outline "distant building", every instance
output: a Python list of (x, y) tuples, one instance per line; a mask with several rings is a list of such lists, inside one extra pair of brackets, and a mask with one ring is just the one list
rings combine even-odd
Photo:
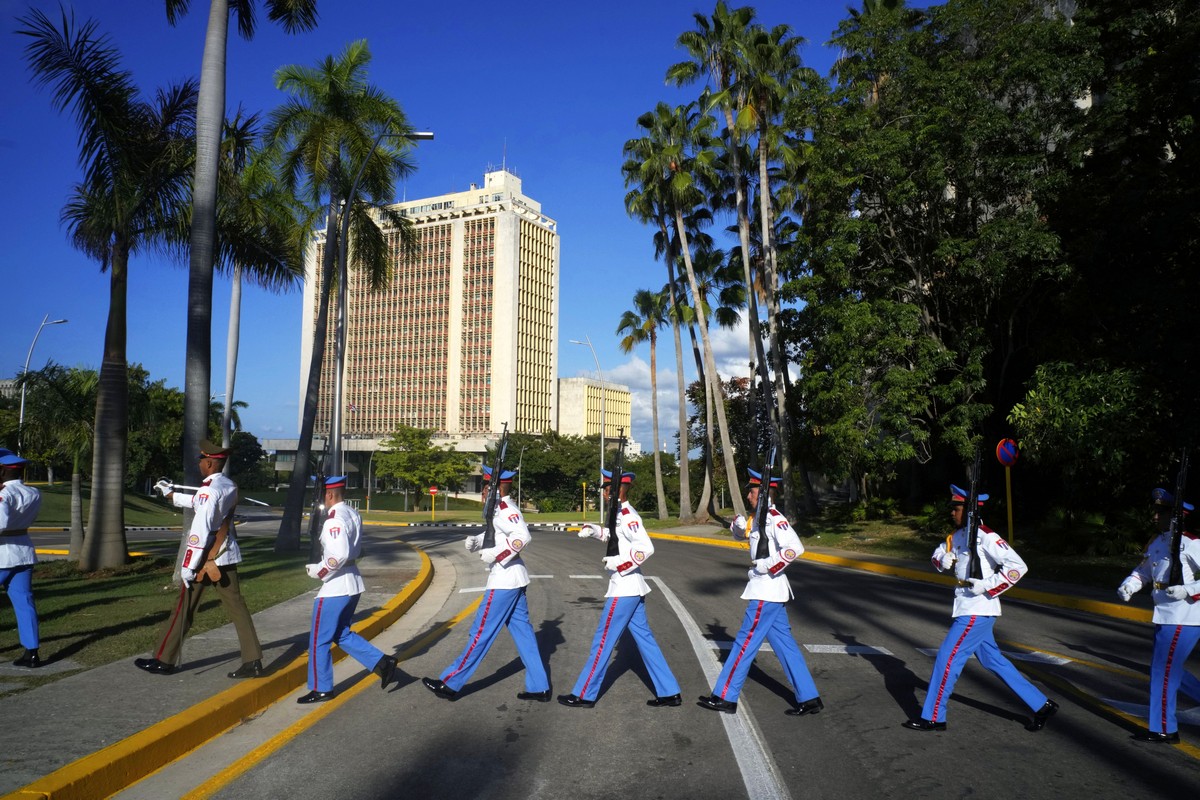
[(631, 395), (629, 387), (585, 377), (559, 379), (558, 432), (563, 435), (596, 436), (600, 434), (602, 417), (606, 439), (615, 439), (623, 433), (628, 439), (631, 435)]
[[(482, 188), (474, 184), (466, 191), (399, 203), (393, 206), (414, 223), (421, 247), (415, 257), (399, 256), (398, 232), (387, 233), (395, 256), (388, 288), (371, 293), (363, 276), (351, 269), (347, 289), (348, 317), (343, 419), (346, 457), (373, 449), (402, 424), (435, 431), (435, 441), (467, 452), (482, 452), (508, 422), (509, 432), (538, 433), (557, 428), (557, 357), (560, 251), (557, 223), (542, 213), (540, 204), (522, 193), (522, 181), (507, 169), (486, 172)], [(303, 401), (315, 327), (324, 236), (309, 251), (302, 331), (300, 396)], [(320, 439), (328, 435), (334, 398), (336, 301), (331, 307), (315, 434)]]

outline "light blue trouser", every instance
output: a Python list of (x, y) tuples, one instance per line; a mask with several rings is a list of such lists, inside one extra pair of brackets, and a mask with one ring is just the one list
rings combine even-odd
[(550, 688), (547, 676), (529, 616), (525, 587), (511, 589), (492, 589), (485, 591), (471, 628), (471, 633), (461, 655), (442, 673), (441, 680), (452, 690), (459, 691), (471, 676), (494, 642), (502, 627), (507, 627), (516, 647), (519, 656), (525, 667), (525, 690), (529, 692), (544, 692)]
[(996, 616), (956, 616), (938, 652), (922, 714), (924, 719), (934, 722), (945, 722), (947, 705), (955, 684), (965, 665), (972, 655), (976, 655), (983, 666), (1001, 679), (1034, 711), (1041, 710), (1048, 698), (1017, 670), (1010, 661), (1001, 654), (993, 633)]
[(38, 622), (32, 589), (32, 581), (33, 565), (23, 565), (15, 567), (0, 569), (0, 586), (5, 587), (10, 601), (14, 609), (20, 644), (27, 649), (38, 649), (40, 640)]
[(1177, 693), (1181, 689), (1192, 699), (1200, 701), (1200, 681), (1186, 671), (1184, 665), (1200, 638), (1200, 626), (1180, 625), (1156, 625), (1150, 679), (1150, 691), (1149, 730), (1158, 733), (1173, 733), (1177, 732), (1176, 705)]
[(315, 691), (328, 692), (333, 690), (333, 661), (331, 646), (335, 643), (367, 669), (373, 669), (385, 654), (351, 629), (351, 623), (360, 595), (317, 597), (314, 602), (309, 653), (308, 688)]
[(751, 666), (764, 641), (769, 642), (780, 662), (799, 704), (818, 697), (818, 691), (807, 667), (806, 662), (791, 630), (785, 603), (752, 600), (748, 605), (741, 627), (714, 687), (713, 694), (730, 702), (737, 702)]
[(633, 638), (654, 686), (656, 697), (666, 697), (681, 693), (680, 687), (668, 666), (649, 626), (643, 596), (607, 598), (594, 636), (589, 657), (573, 689), (573, 694), (583, 699), (595, 701), (607, 670), (612, 650), (621, 635), (627, 628)]

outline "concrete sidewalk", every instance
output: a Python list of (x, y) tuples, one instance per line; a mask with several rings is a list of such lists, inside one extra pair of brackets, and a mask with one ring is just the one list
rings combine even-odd
[[(5, 721), (0, 738), (0, 794), (7, 798), (96, 798), (110, 795), (303, 685), (306, 679), (307, 645), (314, 590), (253, 615), (264, 654), (265, 678), (236, 681), (226, 675), (241, 664), (237, 639), (232, 623), (185, 640), (182, 670), (166, 677), (137, 670), (131, 658), (84, 671), (27, 692), (0, 698), (0, 715)], [(421, 594), (433, 574), (428, 558), (402, 541), (372, 538), (368, 529), (369, 555), (360, 565), (367, 588), (360, 601), (355, 629), (369, 638), (390, 626)], [(19, 669), (6, 665), (0, 668), (0, 678)], [(54, 661), (42, 669), (57, 668)]]

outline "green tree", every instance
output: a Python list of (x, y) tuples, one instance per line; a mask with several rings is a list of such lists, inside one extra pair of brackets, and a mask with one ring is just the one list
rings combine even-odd
[(339, 57), (326, 57), (317, 68), (287, 65), (276, 72), (276, 86), (293, 96), (271, 115), (269, 142), (283, 154), (281, 159), (283, 184), (292, 190), (302, 185), (307, 202), (327, 209), (326, 232), (318, 292), (319, 304), (308, 374), (297, 455), (276, 546), (282, 552), (300, 547), (300, 519), (311, 450), (328, 325), (328, 314), (338, 252), (343, 202), (356, 175), (362, 176), (358, 195), (348, 209), (355, 246), (350, 249), (351, 265), (366, 271), (370, 288), (385, 286), (389, 276), (389, 245), (383, 227), (399, 232), (401, 248), (409, 253), (416, 245), (411, 222), (388, 206), (397, 180), (413, 171), (407, 155), (411, 147), (405, 136), (412, 133), (400, 105), (368, 82), (366, 73), (371, 57), (365, 40), (349, 44)]
[(658, 332), (667, 322), (666, 316), (669, 302), (665, 291), (655, 292), (640, 290), (634, 294), (634, 308), (623, 313), (616, 332), (619, 336), (625, 334), (618, 344), (622, 352), (628, 354), (639, 344), (645, 342), (649, 344), (653, 435), (653, 459), (658, 519), (667, 519), (667, 506), (662, 471), (657, 394), (657, 348)]
[[(211, 0), (201, 68), (196, 124), (196, 154), (194, 166), (193, 211), (191, 218), (188, 309), (185, 374), (186, 401), (183, 452), (185, 482), (194, 485), (199, 477), (195, 457), (200, 440), (207, 435), (208, 398), (211, 391), (211, 320), (213, 273), (219, 250), (217, 234), (219, 164), (225, 113), (227, 37), (230, 12), (237, 15), (239, 33), (247, 40), (253, 37), (255, 26), (255, 0)], [(316, 0), (265, 0), (268, 18), (281, 24), (289, 33), (312, 29), (316, 22)], [(191, 0), (165, 0), (166, 17), (172, 26), (189, 11)]]
[(460, 490), (476, 465), (474, 458), (467, 454), (457, 452), (451, 447), (437, 447), (432, 442), (433, 431), (400, 425), (391, 436), (382, 442), (381, 449), (374, 458), (379, 477), (395, 479), (401, 486), (421, 492), (432, 485)]
[(152, 103), (141, 99), (129, 73), (121, 68), (117, 51), (90, 21), (79, 26), (64, 12), (59, 25), (36, 9), (20, 20), (19, 34), (27, 37), (26, 56), (37, 84), (51, 86), (55, 109), (72, 111), (79, 129), (81, 180), (74, 188), (62, 213), (72, 244), (98, 261), (110, 276), (109, 307), (97, 394), (89, 525), (80, 561), (83, 570), (120, 566), (127, 558), (124, 522), (125, 459), (128, 425), (126, 339), (126, 303), (129, 257), (145, 247), (179, 245), (189, 199), (188, 185), (191, 168), (196, 89), (190, 81), (159, 91)]

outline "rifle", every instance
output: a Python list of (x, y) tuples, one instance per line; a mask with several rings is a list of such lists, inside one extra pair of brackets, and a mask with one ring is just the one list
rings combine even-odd
[(483, 508), (483, 516), (485, 524), (485, 529), (482, 548), (490, 548), (495, 546), (494, 512), (499, 498), (499, 491), (504, 459), (506, 454), (508, 433), (507, 428), (508, 423), (504, 422), (501, 439), (497, 446), (496, 454), (491, 473), (488, 495)]
[(1177, 586), (1183, 584), (1182, 565), (1180, 553), (1182, 534), (1184, 527), (1184, 516), (1185, 510), (1183, 497), (1186, 489), (1187, 475), (1189, 464), (1188, 449), (1184, 448), (1181, 452), (1179, 469), (1176, 482), (1172, 520), (1172, 532), (1170, 548), (1170, 563), (1167, 582), (1167, 586)]
[(324, 486), (326, 476), (323, 469), (318, 469), (315, 477), (314, 492), (310, 514), (309, 525), (310, 554), (309, 561), (316, 562), (321, 560), (322, 552), (320, 541), (320, 535), (324, 521)]
[(616, 533), (617, 521), (621, 504), (620, 497), (620, 488), (623, 476), (623, 460), (626, 441), (621, 427), (618, 437), (619, 445), (615, 462), (612, 469), (610, 482), (611, 490), (607, 512), (606, 526), (608, 533), (606, 556), (619, 556), (619, 543)]
[(981, 464), (981, 451), (976, 447), (973, 464), (970, 474), (970, 486), (966, 509), (966, 524), (968, 532), (968, 550), (970, 561), (970, 570), (969, 574), (970, 578), (983, 579), (980, 560), (977, 553), (979, 520), (978, 504), (979, 500), (978, 484)]

